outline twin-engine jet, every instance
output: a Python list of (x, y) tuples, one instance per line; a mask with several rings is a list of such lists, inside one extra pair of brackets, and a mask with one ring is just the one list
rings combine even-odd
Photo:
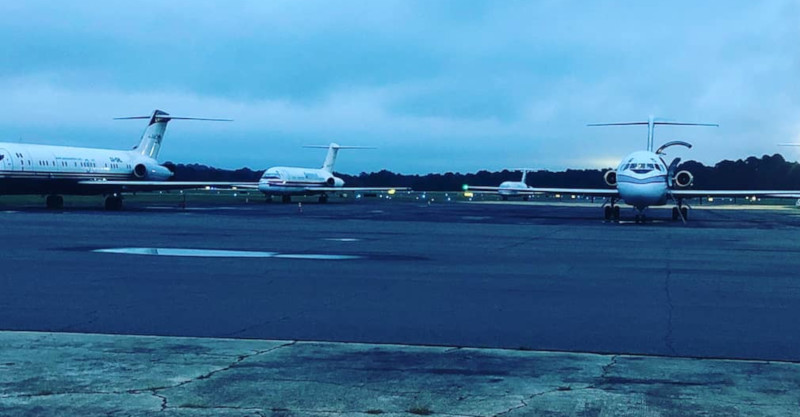
[[(131, 150), (112, 150), (92, 148), (12, 143), (0, 143), (0, 195), (14, 195), (33, 194), (46, 195), (46, 207), (55, 209), (63, 207), (64, 201), (62, 195), (105, 195), (105, 209), (118, 210), (122, 208), (122, 192), (129, 192), (199, 188), (218, 184), (214, 183), (182, 182), (167, 181), (173, 174), (171, 166), (160, 164), (157, 159), (167, 124), (172, 120), (229, 121), (225, 119), (211, 119), (175, 117), (156, 109), (150, 116), (123, 117), (118, 119), (149, 119), (148, 125), (141, 137), (139, 144)], [(223, 186), (229, 183), (218, 183)]]
[(681, 141), (671, 141), (654, 150), (654, 128), (658, 125), (687, 126), (719, 126), (715, 124), (701, 123), (683, 123), (656, 119), (651, 116), (647, 121), (618, 123), (591, 124), (588, 126), (617, 126), (646, 125), (648, 129), (646, 150), (634, 152), (623, 159), (615, 170), (610, 170), (604, 173), (604, 180), (609, 188), (592, 189), (578, 188), (550, 188), (528, 187), (528, 192), (552, 194), (568, 194), (605, 197), (606, 201), (603, 205), (604, 219), (609, 220), (620, 220), (620, 206), (616, 203), (623, 202), (635, 208), (635, 222), (643, 222), (645, 218), (645, 211), (648, 207), (674, 204), (672, 211), (672, 219), (685, 221), (688, 217), (688, 207), (683, 200), (699, 197), (775, 197), (794, 198), (800, 191), (768, 190), (700, 190), (690, 189), (694, 176), (688, 171), (676, 171), (681, 159), (676, 157), (669, 165), (664, 160), (665, 150), (672, 146), (693, 147), (689, 143)]
[(327, 146), (322, 145), (304, 146), (308, 148), (327, 148), (328, 152), (321, 168), (281, 167), (272, 167), (266, 170), (257, 184), (239, 184), (238, 187), (247, 188), (256, 188), (270, 198), (274, 195), (281, 196), (283, 203), (290, 203), (292, 196), (298, 196), (319, 195), (319, 202), (324, 203), (328, 201), (328, 194), (338, 192), (374, 192), (395, 190), (399, 188), (385, 187), (344, 187), (344, 181), (334, 175), (334, 167), (339, 149), (372, 149), (367, 147), (351, 146), (341, 146), (333, 142)]
[(488, 186), (468, 186), (468, 190), (470, 191), (482, 193), (486, 192), (491, 193), (495, 193), (499, 195), (503, 201), (507, 201), (510, 197), (520, 197), (525, 201), (529, 200), (530, 196), (536, 193), (533, 189), (526, 184), (526, 179), (528, 172), (534, 171), (534, 169), (520, 168), (513, 171), (521, 171), (522, 175), (520, 181), (504, 181), (498, 187)]

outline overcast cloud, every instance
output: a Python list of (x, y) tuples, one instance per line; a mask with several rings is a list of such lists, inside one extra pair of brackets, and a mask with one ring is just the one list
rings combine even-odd
[(160, 159), (230, 168), (320, 164), (325, 152), (299, 148), (304, 144), (374, 145), (380, 149), (342, 154), (337, 169), (349, 173), (386, 169), (406, 173), (417, 173), (522, 167), (557, 169), (613, 166), (628, 153), (645, 147), (645, 128), (587, 128), (586, 123), (645, 119), (650, 114), (684, 121), (719, 122), (720, 128), (657, 128), (656, 143), (682, 138), (694, 143), (695, 148), (675, 155), (708, 163), (784, 151), (788, 159), (796, 159), (796, 150), (776, 147), (777, 142), (800, 141), (800, 1), (750, 1), (433, 1), (96, 1), (65, 2), (61, 1), (0, 2), (0, 88), (1, 140), (115, 148), (133, 147), (144, 127), (141, 121), (112, 122), (111, 117), (146, 114), (157, 108), (182, 116), (234, 118), (234, 123), (173, 122), (168, 131)]

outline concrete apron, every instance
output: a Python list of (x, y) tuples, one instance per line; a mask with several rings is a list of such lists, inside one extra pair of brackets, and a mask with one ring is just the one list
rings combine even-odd
[(800, 364), (776, 362), (720, 360), (485, 349), (306, 342), (19, 332), (0, 332), (0, 416), (87, 416), (91, 415), (134, 416), (283, 416), (380, 415), (513, 416), (534, 415), (561, 416), (787, 416), (800, 414)]

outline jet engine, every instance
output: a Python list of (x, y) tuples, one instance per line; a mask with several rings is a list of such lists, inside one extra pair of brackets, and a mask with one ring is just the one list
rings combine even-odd
[(161, 181), (166, 180), (173, 176), (173, 172), (167, 167), (149, 162), (140, 162), (135, 165), (133, 169), (133, 174), (135, 178), (143, 180), (154, 181)]
[(340, 178), (331, 176), (326, 181), (326, 185), (330, 187), (341, 187), (344, 185), (344, 181)]
[(617, 185), (617, 176), (616, 171), (610, 170), (605, 173), (603, 177), (605, 182), (610, 186), (612, 186), (612, 187)]
[(688, 171), (684, 170), (676, 173), (673, 179), (673, 184), (678, 187), (682, 188), (691, 186), (693, 182), (693, 175)]

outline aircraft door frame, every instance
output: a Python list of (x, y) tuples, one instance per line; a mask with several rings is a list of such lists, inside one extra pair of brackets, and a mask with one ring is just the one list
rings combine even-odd
[(6, 171), (10, 171), (14, 169), (14, 160), (11, 153), (7, 149), (0, 148), (0, 170)]

